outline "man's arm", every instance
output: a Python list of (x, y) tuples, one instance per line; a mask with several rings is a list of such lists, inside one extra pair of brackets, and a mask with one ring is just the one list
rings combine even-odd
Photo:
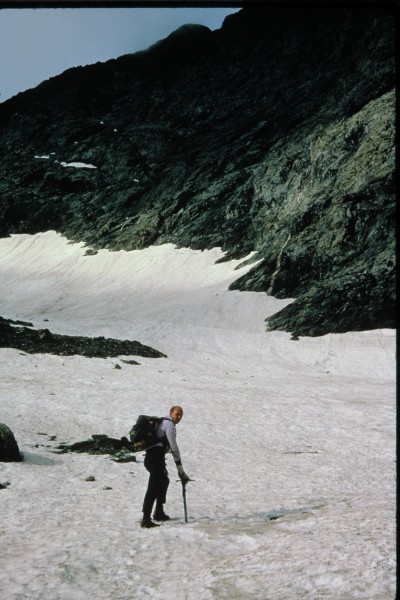
[(185, 472), (182, 465), (179, 448), (177, 444), (176, 437), (176, 431), (175, 426), (170, 420), (165, 420), (164, 423), (165, 431), (168, 443), (170, 447), (172, 455), (176, 464), (179, 477), (182, 482), (186, 482), (190, 480), (190, 479)]
[(163, 423), (164, 423), (165, 432), (170, 449), (175, 462), (176, 463), (181, 461), (180, 451), (176, 439), (176, 431), (174, 423), (168, 419), (165, 419)]

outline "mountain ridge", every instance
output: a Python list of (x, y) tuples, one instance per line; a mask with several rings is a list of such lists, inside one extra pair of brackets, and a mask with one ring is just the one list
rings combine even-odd
[[(91, 251), (101, 248), (129, 250), (167, 242), (198, 249), (220, 246), (228, 258), (240, 258), (255, 250), (262, 262), (230, 287), (237, 289), (267, 292), (279, 298), (295, 297), (295, 302), (267, 320), (268, 329), (284, 329), (300, 336), (395, 326), (395, 165), (394, 18), (383, 9), (315, 9), (305, 10), (248, 7), (226, 18), (221, 29), (213, 32), (204, 26), (186, 25), (144, 51), (86, 67), (76, 67), (0, 104), (0, 128), (3, 140), (0, 195), (0, 236), (55, 229), (73, 240), (85, 241)], [(77, 163), (97, 167), (91, 169), (68, 166)]]

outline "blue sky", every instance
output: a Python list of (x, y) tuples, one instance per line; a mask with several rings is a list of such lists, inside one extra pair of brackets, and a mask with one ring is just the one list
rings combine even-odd
[(240, 9), (215, 7), (199, 8), (180, 7), (176, 8), (65, 8), (35, 9), (17, 8), (0, 10), (0, 53), (1, 59), (0, 82), (0, 103), (22, 91), (36, 86), (43, 81), (61, 73), (70, 67), (101, 62), (129, 53), (145, 49), (157, 41), (164, 38), (180, 26), (187, 23), (203, 24), (214, 30), (220, 28), (225, 17)]

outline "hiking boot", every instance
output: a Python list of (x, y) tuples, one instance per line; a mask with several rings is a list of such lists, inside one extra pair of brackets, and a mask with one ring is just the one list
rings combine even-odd
[(149, 518), (143, 518), (141, 522), (141, 527), (144, 528), (150, 528), (159, 527), (159, 525), (155, 523)]
[(162, 510), (164, 509), (156, 509), (156, 510), (153, 515), (153, 519), (157, 521), (166, 521), (170, 519), (170, 517)]

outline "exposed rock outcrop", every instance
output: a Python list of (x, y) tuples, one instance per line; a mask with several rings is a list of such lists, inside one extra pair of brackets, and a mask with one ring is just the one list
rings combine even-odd
[(29, 323), (15, 322), (0, 317), (0, 347), (7, 347), (16, 348), (29, 353), (47, 353), (61, 355), (79, 355), (102, 358), (124, 355), (137, 355), (152, 358), (167, 357), (162, 353), (137, 341), (125, 340), (120, 340), (112, 338), (99, 337), (71, 336), (52, 333), (49, 329), (33, 329)]
[(8, 426), (3, 423), (0, 423), (0, 462), (18, 462), (22, 461), (22, 456), (19, 449), (17, 442), (13, 433)]
[(103, 434), (93, 434), (91, 439), (71, 444), (59, 444), (58, 449), (63, 453), (69, 452), (95, 454), (107, 454), (115, 457), (115, 462), (136, 462), (136, 458), (133, 453), (134, 449), (132, 443), (125, 437), (120, 438), (122, 439), (111, 438)]
[(231, 286), (236, 289), (262, 291), (280, 298), (293, 297), (296, 301), (268, 320), (268, 327), (308, 335), (395, 326), (395, 69), (394, 18), (388, 7), (281, 7), (247, 8), (227, 18), (221, 29), (213, 32), (202, 26), (186, 26), (147, 50), (93, 66), (72, 69), (0, 105), (1, 158), (0, 199), (0, 235), (55, 229), (74, 240), (84, 240), (90, 248), (131, 249), (169, 242), (198, 249), (221, 246), (229, 257), (241, 258), (253, 249), (263, 261)]

